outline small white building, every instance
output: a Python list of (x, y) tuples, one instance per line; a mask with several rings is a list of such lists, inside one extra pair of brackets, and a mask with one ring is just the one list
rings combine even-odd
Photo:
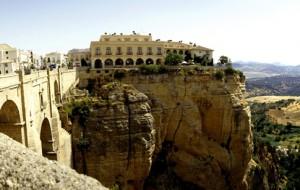
[(18, 51), (17, 49), (12, 47), (7, 44), (0, 44), (0, 75), (12, 73), (17, 70), (18, 70), (18, 64), (17, 66), (18, 58)]
[(44, 63), (45, 62), (47, 66), (54, 65), (59, 66), (66, 65), (66, 57), (63, 53), (57, 52), (53, 52), (46, 54), (44, 59)]
[(27, 67), (30, 67), (32, 63), (32, 51), (26, 50), (17, 50), (17, 64), (18, 62), (21, 68)]

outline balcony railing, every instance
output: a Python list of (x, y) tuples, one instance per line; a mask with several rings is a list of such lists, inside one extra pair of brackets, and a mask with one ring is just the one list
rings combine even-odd
[(147, 52), (147, 55), (153, 55), (153, 53), (151, 52)]
[(124, 53), (120, 52), (117, 52), (116, 55), (122, 55)]
[(143, 55), (143, 52), (137, 52), (137, 55)]
[(127, 55), (133, 55), (133, 53), (131, 52), (127, 52)]

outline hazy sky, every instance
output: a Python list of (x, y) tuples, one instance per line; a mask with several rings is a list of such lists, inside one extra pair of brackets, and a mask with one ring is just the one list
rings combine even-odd
[(91, 40), (98, 40), (103, 32), (130, 33), (134, 30), (139, 33), (152, 33), (153, 38), (164, 40), (172, 39), (176, 41), (193, 42), (214, 49), (214, 56), (216, 60), (222, 54), (229, 56), (234, 61), (242, 60), (244, 61), (277, 62), (284, 64), (300, 64), (299, 58), (300, 52), (300, 0), (122, 0), (2, 0), (0, 5), (0, 43), (8, 43), (15, 47), (23, 49), (31, 49), (40, 53), (45, 53), (51, 51), (61, 51), (66, 52), (73, 48), (88, 48)]

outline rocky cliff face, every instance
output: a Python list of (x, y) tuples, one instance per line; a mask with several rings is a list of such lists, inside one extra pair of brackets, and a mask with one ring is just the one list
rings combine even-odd
[[(74, 127), (72, 131), (73, 135), (73, 144), (75, 148), (73, 149), (75, 158), (75, 166), (78, 171), (82, 172), (94, 177), (99, 180), (108, 187), (118, 186), (124, 189), (142, 189), (143, 183), (149, 173), (152, 162), (152, 157), (155, 147), (155, 131), (153, 127), (153, 117), (150, 112), (150, 107), (147, 102), (148, 98), (142, 93), (127, 85), (121, 85), (118, 83), (111, 83), (96, 91), (100, 96), (93, 100), (93, 104), (86, 122), (84, 129), (78, 125)], [(88, 142), (84, 151), (80, 147), (84, 142)]]
[(28, 149), (23, 145), (17, 142), (12, 139), (1, 133), (0, 134), (0, 189), (22, 189), (26, 190), (33, 189), (55, 189), (76, 190), (80, 190), (84, 189), (89, 190), (109, 190), (104, 187), (96, 180), (86, 176), (80, 175), (73, 170), (66, 166), (61, 165), (56, 162), (47, 159)]
[[(108, 95), (108, 99), (116, 99), (118, 103), (104, 106), (95, 111), (89, 119), (92, 130), (91, 135), (92, 142), (86, 159), (90, 159), (87, 163), (93, 171), (92, 175), (105, 184), (121, 183), (134, 184), (128, 189), (142, 189), (140, 186), (148, 174), (151, 164), (151, 159), (155, 160), (146, 183), (143, 189), (168, 189), (165, 184), (169, 184), (167, 175), (171, 173), (175, 180), (179, 179), (187, 185), (182, 185), (182, 189), (247, 189), (246, 172), (251, 157), (252, 145), (249, 108), (244, 99), (244, 81), (240, 80), (238, 76), (229, 76), (224, 80), (215, 80), (212, 74), (194, 75), (175, 73), (160, 75), (151, 75), (147, 76), (130, 74), (122, 80), (123, 83), (130, 84), (149, 97), (150, 108), (146, 102), (147, 98), (138, 92), (134, 93), (132, 102), (123, 97), (129, 97), (127, 91), (113, 91)], [(176, 189), (180, 189), (180, 185), (176, 185)], [(76, 162), (79, 157), (75, 157)], [(98, 166), (94, 166), (97, 162)]]

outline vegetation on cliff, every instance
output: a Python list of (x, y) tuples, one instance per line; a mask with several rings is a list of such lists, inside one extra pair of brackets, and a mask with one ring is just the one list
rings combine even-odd
[(288, 105), (295, 100), (282, 100), (274, 103), (264, 104), (266, 103), (252, 103), (251, 106), (253, 128), (254, 140), (254, 159), (258, 164), (260, 168), (260, 174), (264, 173), (265, 177), (268, 182), (269, 189), (292, 189), (290, 190), (300, 189), (300, 183), (299, 179), (300, 175), (300, 127), (289, 125), (280, 125), (270, 122), (266, 114), (269, 109), (279, 109)]

